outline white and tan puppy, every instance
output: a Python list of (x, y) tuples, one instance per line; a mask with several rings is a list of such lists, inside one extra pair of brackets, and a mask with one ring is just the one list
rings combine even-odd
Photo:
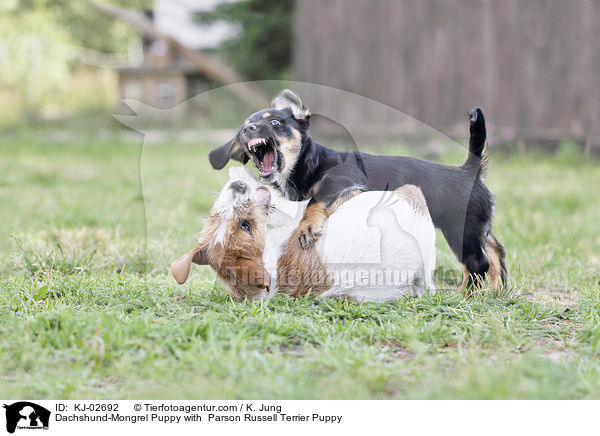
[(235, 299), (265, 297), (276, 292), (282, 292), (294, 297), (310, 293), (325, 297), (342, 297), (365, 301), (385, 301), (400, 297), (420, 295), (427, 290), (436, 290), (432, 278), (435, 267), (435, 231), (422, 193), (418, 187), (407, 185), (390, 192), (373, 191), (361, 193), (346, 201), (327, 219), (322, 236), (314, 246), (304, 249), (299, 247), (292, 234), (303, 216), (308, 202), (290, 202), (260, 183), (242, 167), (232, 167), (229, 172), (230, 179), (223, 188), (212, 209), (196, 247), (171, 265), (171, 272), (180, 284), (186, 280), (192, 262), (210, 265), (222, 279)]

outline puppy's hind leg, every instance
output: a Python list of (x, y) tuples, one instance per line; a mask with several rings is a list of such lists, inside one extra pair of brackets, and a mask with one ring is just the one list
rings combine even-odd
[(490, 261), (483, 247), (485, 242), (481, 241), (478, 232), (471, 231), (469, 232), (465, 229), (462, 257), (462, 261), (465, 271), (465, 275), (461, 289), (464, 293), (468, 293), (476, 288), (481, 287), (490, 268)]
[(461, 285), (461, 292), (467, 296), (471, 295), (475, 289), (482, 289), (484, 284), (486, 275), (485, 273), (481, 274), (472, 272), (469, 272), (468, 268), (464, 265), (463, 281)]
[(490, 267), (488, 271), (488, 276), (490, 279), (492, 286), (495, 288), (506, 284), (507, 276), (507, 272), (505, 264), (505, 250), (502, 244), (495, 237), (491, 231), (487, 236), (486, 247), (486, 252), (490, 262)]
[[(483, 285), (486, 276), (489, 280), (492, 288), (497, 289), (506, 284), (507, 274), (505, 263), (505, 249), (501, 244), (490, 231), (485, 243), (485, 252), (488, 263), (488, 269), (483, 273), (475, 271), (480, 262), (476, 256), (472, 254), (465, 259), (464, 275), (463, 282), (461, 289), (464, 293), (468, 293), (476, 287)], [(467, 267), (467, 261), (470, 261), (469, 265)], [(475, 272), (469, 272), (474, 270)]]
[[(306, 209), (304, 215), (295, 232), (296, 238), (299, 242), (302, 248), (308, 248), (320, 237), (324, 224), (327, 219), (340, 205), (354, 196), (363, 191), (353, 186), (345, 189), (340, 193), (335, 193), (335, 195), (319, 194), (320, 197), (326, 198), (330, 198), (329, 202), (318, 201), (313, 198), (310, 200)], [(321, 190), (325, 191), (332, 188), (322, 187)]]

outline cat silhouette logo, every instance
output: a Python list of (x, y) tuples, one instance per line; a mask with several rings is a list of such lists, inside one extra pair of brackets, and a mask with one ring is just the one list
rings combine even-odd
[(50, 416), (51, 412), (45, 408), (31, 402), (22, 401), (7, 405), (2, 405), (6, 410), (6, 428), (9, 433), (14, 433), (16, 429), (48, 429)]

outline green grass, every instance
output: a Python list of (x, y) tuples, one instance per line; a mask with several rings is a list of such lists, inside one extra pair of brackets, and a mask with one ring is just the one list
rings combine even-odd
[[(121, 142), (111, 133), (103, 141), (86, 136), (60, 145), (35, 132), (1, 141), (0, 182), (0, 393), (7, 398), (363, 398), (600, 398), (600, 252), (599, 215), (600, 173), (596, 164), (569, 150), (550, 157), (535, 154), (491, 157), (489, 184), (498, 197), (494, 231), (508, 249), (509, 290), (482, 294), (466, 300), (454, 291), (386, 304), (369, 304), (277, 297), (269, 301), (233, 303), (208, 267), (195, 267), (186, 286), (177, 286), (166, 270), (169, 262), (189, 247), (227, 174), (210, 170), (206, 157), (209, 145), (169, 143), (147, 147)], [(438, 255), (438, 285), (450, 287), (460, 278), (460, 269), (440, 236)], [(460, 153), (444, 161), (460, 162)]]

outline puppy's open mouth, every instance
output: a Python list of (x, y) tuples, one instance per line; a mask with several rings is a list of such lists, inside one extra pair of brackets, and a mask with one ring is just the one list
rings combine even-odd
[(248, 143), (248, 148), (259, 171), (261, 177), (267, 177), (272, 174), (277, 170), (277, 153), (275, 145), (271, 139), (261, 138), (250, 139)]

